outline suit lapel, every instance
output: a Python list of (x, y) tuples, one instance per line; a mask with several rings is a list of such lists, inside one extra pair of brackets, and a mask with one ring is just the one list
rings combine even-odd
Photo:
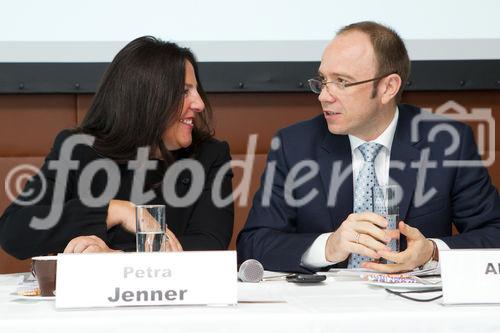
[(321, 145), (318, 149), (318, 161), (320, 169), (321, 180), (328, 205), (328, 209), (330, 216), (333, 230), (336, 230), (345, 219), (353, 211), (353, 196), (352, 159), (348, 135), (334, 135), (327, 131), (324, 137)]
[(391, 165), (389, 173), (390, 183), (401, 186), (403, 196), (399, 206), (399, 220), (405, 220), (408, 210), (412, 200), (416, 184), (417, 174), (418, 169), (411, 165), (411, 161), (419, 161), (420, 157), (420, 151), (418, 148), (418, 142), (411, 142), (411, 121), (415, 113), (413, 110), (400, 106), (399, 118), (391, 149)]

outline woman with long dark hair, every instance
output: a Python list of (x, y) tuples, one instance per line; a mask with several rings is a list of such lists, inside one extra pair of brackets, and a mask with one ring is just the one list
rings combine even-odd
[[(232, 203), (217, 206), (212, 198), (212, 189), (217, 173), (230, 159), (228, 144), (213, 139), (212, 111), (200, 82), (195, 58), (191, 50), (148, 36), (133, 40), (117, 54), (104, 75), (85, 118), (77, 128), (63, 131), (56, 137), (53, 147), (39, 173), (28, 182), (19, 198), (7, 208), (0, 220), (0, 246), (15, 257), (24, 258), (58, 252), (102, 252), (119, 250), (130, 251), (135, 250), (135, 204), (166, 204), (167, 233), (172, 250), (209, 250), (226, 249), (231, 238), (234, 213)], [(186, 169), (179, 172), (169, 188), (165, 187), (165, 175), (177, 162), (194, 161), (201, 165), (202, 174), (195, 174)], [(165, 200), (165, 192), (180, 198), (189, 192), (197, 177), (203, 180), (197, 199), (182, 205), (177, 202), (173, 205)], [(230, 197), (232, 189), (231, 181), (232, 175), (230, 171), (221, 177), (218, 190), (221, 198)], [(109, 198), (109, 190), (114, 184), (117, 191)], [(61, 183), (62, 170), (67, 169), (66, 179)], [(141, 148), (146, 152), (147, 156), (140, 155)], [(39, 195), (35, 203), (29, 201)], [(65, 189), (58, 192), (60, 185)]]

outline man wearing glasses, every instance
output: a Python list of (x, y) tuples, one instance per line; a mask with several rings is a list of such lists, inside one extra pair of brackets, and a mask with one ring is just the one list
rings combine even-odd
[[(417, 140), (412, 135), (412, 124), (417, 121), (420, 109), (407, 105), (399, 105), (403, 87), (409, 76), (410, 63), (404, 43), (393, 30), (373, 22), (358, 22), (342, 28), (324, 51), (317, 78), (309, 80), (311, 90), (318, 94), (324, 114), (279, 131), (273, 141), (261, 187), (255, 196), (247, 222), (237, 241), (239, 262), (252, 258), (259, 260), (267, 270), (298, 272), (325, 269), (332, 266), (371, 269), (387, 272), (405, 271), (439, 262), (439, 249), (459, 248), (500, 247), (500, 197), (484, 167), (445, 166), (444, 160), (463, 161), (480, 161), (470, 128), (462, 123), (449, 121), (428, 115), (427, 120), (417, 123)], [(399, 203), (399, 231), (402, 235), (399, 253), (388, 247), (391, 239), (386, 231), (387, 219), (373, 212), (373, 185), (399, 184), (402, 193)], [(452, 143), (452, 136), (446, 135), (431, 139), (432, 128), (444, 122), (459, 134), (458, 148), (451, 155), (447, 149)], [(452, 236), (452, 222), (461, 233)]]

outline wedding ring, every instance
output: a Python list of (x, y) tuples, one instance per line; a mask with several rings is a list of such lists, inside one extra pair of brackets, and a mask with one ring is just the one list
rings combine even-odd
[(360, 234), (361, 233), (356, 233), (355, 243), (356, 242), (358, 244), (359, 244)]

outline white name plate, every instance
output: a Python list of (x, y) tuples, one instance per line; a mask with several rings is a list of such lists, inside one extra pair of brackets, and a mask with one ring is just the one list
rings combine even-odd
[(500, 303), (500, 249), (472, 249), (470, 250), (444, 250), (439, 252), (443, 290), (443, 304), (449, 304)]
[(190, 251), (186, 252), (156, 253), (107, 253), (85, 254), (58, 254), (56, 286), (56, 308), (116, 307), (120, 306), (171, 305), (220, 305), (237, 303), (237, 282), (236, 251)]

